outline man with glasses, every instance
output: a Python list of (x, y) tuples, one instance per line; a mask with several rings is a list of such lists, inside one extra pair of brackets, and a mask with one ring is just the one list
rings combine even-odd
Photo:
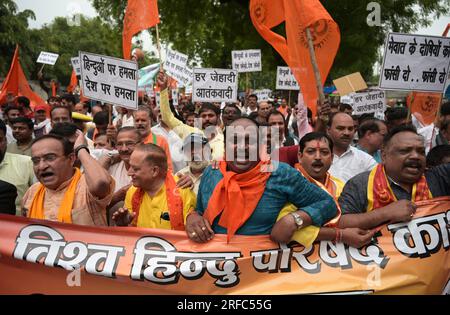
[[(79, 131), (74, 145), (60, 135), (48, 134), (34, 140), (32, 146), (32, 160), (34, 172), (39, 182), (30, 187), (24, 196), (22, 204), (22, 213), (30, 218), (47, 220), (84, 225), (91, 225), (102, 226), (106, 225), (106, 207), (110, 203), (114, 190), (115, 184), (114, 180), (89, 153), (83, 132)], [(77, 157), (80, 161), (84, 169), (83, 173), (73, 165)]]
[(230, 124), (242, 115), (241, 111), (236, 104), (226, 104), (224, 108), (222, 110), (222, 117), (223, 126), (224, 128)]

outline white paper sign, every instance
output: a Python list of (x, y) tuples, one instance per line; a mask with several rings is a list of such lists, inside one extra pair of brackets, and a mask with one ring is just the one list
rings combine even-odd
[(276, 88), (278, 90), (300, 90), (298, 83), (295, 78), (290, 68), (286, 67), (279, 66), (277, 67)]
[(186, 85), (192, 82), (192, 70), (187, 67), (188, 56), (179, 52), (173, 50), (167, 49), (166, 60), (163, 66), (167, 73), (176, 80), (184, 85)]
[(367, 113), (384, 112), (386, 108), (386, 100), (384, 91), (374, 91), (366, 93), (356, 93), (352, 94), (353, 104), (353, 114), (356, 115), (366, 114)]
[(406, 34), (390, 33), (386, 39), (384, 59), (379, 85), (381, 89), (425, 91), (434, 92), (442, 92), (444, 88), (449, 68), (450, 58), (450, 38), (419, 35), (410, 35)]
[(173, 89), (172, 92), (172, 101), (174, 106), (178, 106), (178, 91), (175, 89)]
[(59, 56), (58, 54), (42, 51), (41, 52), (37, 60), (37, 63), (41, 63), (45, 64), (54, 65), (56, 62)]
[(146, 86), (145, 91), (148, 97), (154, 97), (154, 93), (155, 94), (153, 89), (151, 87), (147, 87)]
[(79, 56), (81, 64), (81, 69), (82, 89), (85, 97), (117, 105), (131, 109), (136, 110), (138, 106), (138, 79), (137, 74), (138, 68), (136, 62), (112, 57), (83, 52), (79, 52)]
[(240, 72), (253, 72), (262, 71), (261, 60), (261, 50), (257, 49), (258, 50), (246, 50), (232, 51), (232, 68)]
[(77, 76), (81, 75), (81, 71), (80, 60), (78, 56), (76, 57), (71, 58), (71, 62), (74, 70)]
[(272, 92), (270, 89), (265, 89), (261, 90), (254, 90), (252, 94), (255, 94), (257, 96), (258, 102), (261, 101), (267, 101)]
[(192, 97), (194, 102), (235, 102), (237, 99), (237, 90), (238, 74), (236, 70), (224, 69), (217, 69), (195, 68), (193, 78), (193, 95)]

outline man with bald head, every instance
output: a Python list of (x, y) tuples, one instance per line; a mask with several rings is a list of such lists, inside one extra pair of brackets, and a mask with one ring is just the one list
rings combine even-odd
[(168, 169), (168, 161), (166, 153), (161, 147), (151, 143), (138, 145), (130, 156), (128, 174), (131, 177), (133, 186), (128, 189), (125, 200), (125, 208), (121, 208), (113, 214), (112, 218), (118, 226), (134, 226), (148, 228), (154, 228), (178, 230), (184, 230), (184, 223), (188, 214), (194, 210), (196, 199), (195, 194), (188, 188), (177, 188), (176, 183), (176, 179)]
[(450, 195), (450, 163), (440, 165), (425, 171), (426, 164), (424, 140), (422, 136), (418, 135), (414, 127), (406, 125), (401, 125), (392, 129), (385, 138), (382, 149), (382, 163), (369, 172), (364, 172), (356, 176), (347, 182), (341, 195), (339, 201), (343, 214), (340, 224), (343, 227), (358, 227), (364, 229), (371, 229), (385, 223), (407, 222), (411, 220), (416, 210), (415, 202)]
[(373, 157), (366, 153), (356, 148), (351, 146), (355, 131), (353, 120), (351, 116), (343, 112), (339, 112), (332, 115), (328, 122), (327, 132), (333, 142), (333, 162), (329, 171), (331, 175), (345, 182), (362, 172), (369, 171), (377, 164)]

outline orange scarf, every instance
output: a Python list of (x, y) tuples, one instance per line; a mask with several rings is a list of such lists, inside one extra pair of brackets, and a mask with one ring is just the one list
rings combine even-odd
[[(81, 177), (81, 173), (79, 169), (75, 167), (75, 173), (72, 178), (67, 190), (65, 193), (62, 201), (58, 211), (58, 221), (65, 223), (72, 223), (71, 217), (71, 213), (75, 196), (76, 189), (79, 181)], [(38, 189), (33, 198), (30, 210), (28, 213), (28, 218), (41, 219), (45, 219), (44, 212), (44, 208), (45, 186), (40, 184)]]
[[(183, 204), (178, 188), (176, 187), (176, 183), (171, 173), (167, 173), (165, 181), (166, 195), (169, 211), (170, 222), (172, 230), (182, 230), (184, 231)], [(140, 208), (144, 197), (145, 191), (140, 188), (138, 188), (135, 192), (132, 197), (132, 209), (136, 214), (135, 218), (132, 223), (133, 226), (137, 226)]]
[(253, 213), (258, 203), (264, 192), (267, 181), (271, 174), (270, 172), (261, 172), (261, 168), (271, 162), (259, 162), (253, 169), (241, 174), (226, 170), (227, 165), (225, 161), (220, 161), (219, 168), (224, 178), (219, 181), (208, 203), (204, 216), (212, 225), (216, 217), (221, 214), (219, 225), (227, 229), (227, 241), (229, 242), (230, 239), (236, 232), (248, 219)]
[(324, 225), (324, 226), (331, 227), (336, 226), (341, 216), (341, 209), (336, 199), (336, 184), (331, 180), (331, 176), (327, 171), (326, 176), (325, 185), (311, 177), (304, 169), (300, 163), (295, 164), (295, 168), (310, 182), (321, 188), (330, 194), (335, 202), (338, 212), (337, 210), (337, 215), (331, 220)]
[[(371, 211), (385, 206), (397, 200), (389, 184), (385, 171), (383, 164), (379, 164), (375, 167), (374, 167), (370, 173), (368, 183), (368, 189), (367, 193), (368, 197), (368, 202), (367, 211)], [(412, 201), (416, 202), (418, 201), (432, 199), (432, 195), (428, 187), (425, 176), (422, 175), (419, 181), (413, 185), (412, 192)]]

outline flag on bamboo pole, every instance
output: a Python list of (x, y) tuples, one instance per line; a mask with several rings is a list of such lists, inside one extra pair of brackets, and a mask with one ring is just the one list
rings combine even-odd
[(78, 84), (78, 80), (75, 72), (73, 69), (72, 73), (69, 85), (68, 84), (67, 90), (69, 93), (73, 93), (76, 88)]

